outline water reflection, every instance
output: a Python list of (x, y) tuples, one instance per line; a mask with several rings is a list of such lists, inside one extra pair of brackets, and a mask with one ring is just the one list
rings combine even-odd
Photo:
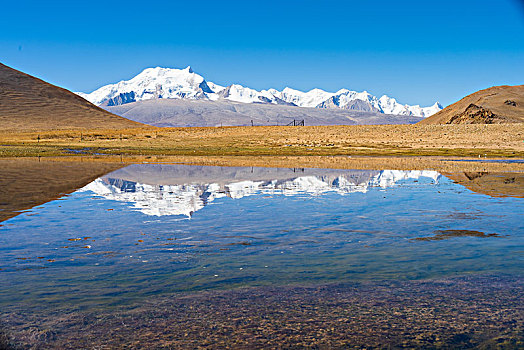
[(108, 172), (121, 168), (125, 165), (106, 162), (75, 162), (64, 160), (57, 160), (49, 161), (31, 158), (20, 158), (10, 159), (0, 158), (0, 222), (15, 216), (23, 211), (61, 197), (82, 187)]
[(216, 199), (226, 197), (237, 199), (258, 194), (291, 196), (302, 195), (316, 196), (331, 192), (340, 194), (363, 193), (374, 187), (386, 188), (395, 186), (398, 182), (409, 179), (427, 178), (438, 184), (441, 175), (434, 171), (413, 171), (391, 170), (376, 171), (368, 170), (295, 169), (202, 167), (182, 165), (148, 165), (142, 164), (129, 166), (98, 179), (81, 189), (80, 191), (89, 191), (106, 199), (131, 203), (133, 208), (147, 215), (157, 216), (172, 215), (183, 215), (189, 218), (197, 211)]
[(464, 186), (472, 191), (488, 195), (494, 197), (511, 197), (524, 198), (524, 173), (500, 173), (478, 172), (459, 172), (455, 173), (444, 174), (457, 183)]
[[(444, 176), (432, 171), (236, 168), (143, 164), (121, 168), (86, 184), (86, 177), (67, 185), (83, 186), (80, 190), (37, 207), (3, 222), (0, 232), (0, 309), (22, 345), (59, 348), (118, 347), (131, 342), (139, 347), (197, 347), (203, 338), (230, 348), (242, 341), (266, 347), (265, 336), (278, 334), (280, 344), (303, 347), (293, 341), (314, 333), (310, 344), (343, 346), (348, 344), (428, 348), (438, 340), (458, 347), (484, 342), (488, 333), (514, 341), (514, 327), (506, 327), (506, 319), (518, 325), (522, 315), (515, 311), (522, 293), (523, 199), (518, 197), (521, 174), (475, 174)], [(296, 325), (294, 336), (283, 325)], [(492, 324), (503, 325), (494, 334)], [(230, 329), (240, 329), (232, 338)]]
[[(477, 195), (434, 171), (300, 169), (207, 167), (180, 165), (141, 164), (126, 167), (100, 177), (71, 195), (44, 205), (5, 222), (0, 235), (0, 268), (4, 273), (17, 271), (38, 271), (53, 278), (57, 270), (85, 273), (90, 276), (100, 274), (99, 286), (112, 281), (105, 274), (127, 275), (126, 288), (140, 288), (144, 280), (177, 274), (176, 290), (228, 287), (230, 278), (235, 278), (238, 285), (309, 281), (396, 278), (423, 278), (464, 272), (518, 270), (518, 250), (524, 228), (520, 215), (524, 210), (524, 203), (519, 198), (495, 198)], [(12, 278), (26, 277), (21, 272)]]
[(481, 238), (498, 237), (502, 237), (496, 233), (485, 234), (484, 232), (469, 230), (438, 230), (433, 232), (434, 236), (424, 237), (420, 237), (414, 238), (411, 240), (420, 241), (435, 241), (454, 238), (457, 237), (474, 237)]

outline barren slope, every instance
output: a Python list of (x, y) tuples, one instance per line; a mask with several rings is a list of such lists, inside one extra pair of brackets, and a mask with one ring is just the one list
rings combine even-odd
[(447, 107), (441, 111), (426, 119), (422, 120), (419, 124), (489, 124), (512, 123), (520, 123), (524, 122), (524, 85), (516, 86), (497, 86), (482, 90), (467, 96), (459, 101)]
[(241, 103), (229, 101), (209, 101), (170, 99), (155, 99), (136, 102), (115, 106), (105, 107), (108, 111), (132, 120), (156, 126), (166, 127), (207, 126), (244, 126), (251, 125), (251, 121), (256, 125), (285, 125), (296, 120), (304, 120), (306, 125), (340, 125), (373, 124), (411, 124), (421, 121), (420, 117), (384, 114), (376, 112), (365, 112), (352, 110), (313, 108), (254, 103)]
[(29, 130), (69, 129), (90, 128), (102, 128), (106, 129), (138, 127), (140, 124), (112, 114), (94, 105), (73, 93), (11, 68), (0, 63), (0, 129)]

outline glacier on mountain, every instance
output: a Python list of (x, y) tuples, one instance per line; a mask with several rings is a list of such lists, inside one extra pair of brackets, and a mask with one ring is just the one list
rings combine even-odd
[(206, 100), (214, 101), (225, 100), (242, 103), (260, 103), (284, 105), (313, 108), (330, 108), (372, 112), (397, 115), (427, 117), (441, 110), (442, 106), (437, 102), (433, 106), (425, 107), (414, 105), (401, 104), (394, 99), (385, 95), (379, 98), (365, 91), (359, 92), (343, 89), (333, 93), (319, 89), (315, 89), (304, 92), (287, 87), (280, 91), (272, 89), (258, 91), (238, 84), (223, 86), (205, 80), (203, 76), (196, 73), (189, 66), (184, 69), (175, 69), (158, 67), (154, 68), (147, 68), (132, 79), (104, 86), (90, 93), (77, 92), (78, 95), (99, 106), (115, 106), (138, 101), (157, 99), (173, 99)]

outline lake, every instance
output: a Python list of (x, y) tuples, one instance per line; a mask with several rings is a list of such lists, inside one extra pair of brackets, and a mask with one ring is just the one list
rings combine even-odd
[(128, 348), (227, 347), (309, 347), (316, 348), (379, 347), (462, 348), (478, 346), (516, 348), (522, 345), (522, 308), (524, 260), (524, 193), (522, 173), (442, 173), (432, 170), (361, 170), (200, 166), (176, 164), (130, 164), (89, 181), (70, 193), (26, 210), (2, 222), (0, 229), (0, 335), (6, 347), (37, 348)]

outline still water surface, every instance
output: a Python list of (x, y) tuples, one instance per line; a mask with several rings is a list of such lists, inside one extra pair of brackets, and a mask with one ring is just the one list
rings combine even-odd
[(523, 268), (524, 202), (521, 198), (496, 198), (473, 192), (434, 171), (394, 171), (234, 168), (142, 164), (127, 167), (104, 176), (72, 194), (33, 209), (5, 222), (0, 229), (0, 254), (2, 302), (22, 301), (34, 297), (44, 300), (78, 298), (82, 295), (82, 302), (120, 302), (129, 297), (167, 292), (255, 285), (378, 279), (420, 279), (472, 273), (521, 273)]
[(501, 275), (522, 276), (524, 268), (524, 198), (494, 197), (472, 191), (435, 171), (232, 168), (177, 165), (140, 164), (126, 167), (108, 174), (67, 196), (34, 208), (2, 223), (0, 230), (0, 302), (4, 310), (41, 309), (66, 310), (114, 307), (182, 292), (188, 293), (206, 290), (226, 290), (242, 287), (310, 285), (337, 283), (353, 284), (362, 282), (427, 280), (480, 275)]

